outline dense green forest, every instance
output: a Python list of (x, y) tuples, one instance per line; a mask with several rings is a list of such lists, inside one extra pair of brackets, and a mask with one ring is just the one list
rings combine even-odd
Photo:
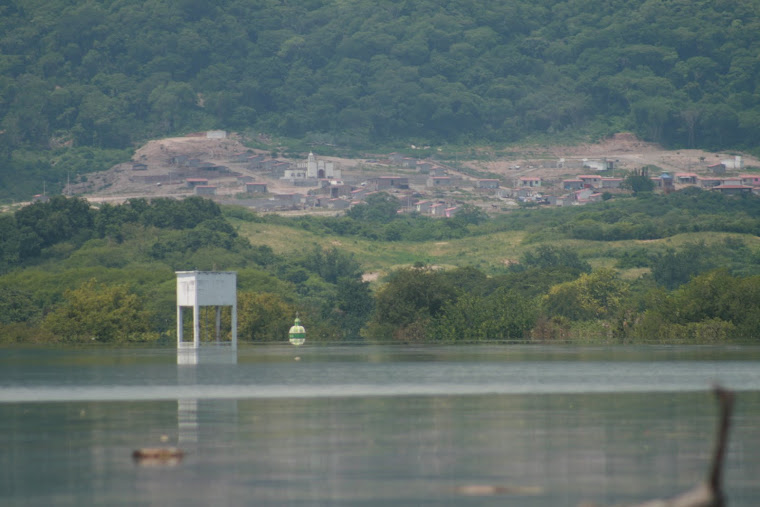
[[(142, 342), (172, 344), (174, 335), (176, 270), (234, 270), (238, 272), (239, 338), (244, 342), (283, 341), (297, 311), (308, 330), (309, 341), (448, 342), (569, 340), (602, 343), (716, 343), (757, 340), (760, 334), (760, 249), (756, 243), (760, 227), (760, 198), (730, 198), (708, 191), (686, 190), (666, 195), (641, 195), (586, 207), (560, 210), (531, 209), (491, 218), (473, 212), (456, 222), (395, 214), (393, 197), (382, 193), (347, 216), (333, 218), (262, 216), (241, 208), (221, 208), (209, 199), (134, 199), (125, 204), (91, 207), (85, 200), (57, 196), (0, 216), (0, 343), (53, 342)], [(462, 238), (473, 248), (500, 234), (519, 234), (520, 243), (500, 255), (519, 254), (519, 260), (506, 265), (493, 255), (479, 265), (467, 254), (445, 269), (436, 266), (433, 252), (440, 239)], [(373, 286), (362, 278), (373, 265), (347, 247), (366, 241), (366, 251), (394, 249), (396, 245), (419, 245), (421, 254), (409, 263), (392, 266)], [(288, 247), (276, 251), (264, 241), (266, 227), (274, 227)], [(299, 239), (321, 237), (322, 243)]]
[(43, 179), (54, 189), (69, 175), (101, 170), (128, 157), (135, 144), (150, 138), (211, 128), (268, 133), (322, 143), (359, 148), (415, 143), (509, 143), (542, 136), (574, 138), (632, 130), (645, 139), (673, 147), (756, 149), (760, 131), (760, 37), (760, 4), (753, 0), (613, 0), (415, 0), (27, 0), (12, 0), (0, 3), (0, 199), (38, 193)]

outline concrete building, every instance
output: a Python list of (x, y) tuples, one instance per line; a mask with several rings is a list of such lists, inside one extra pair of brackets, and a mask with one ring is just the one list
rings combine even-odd
[(194, 188), (198, 186), (201, 186), (208, 185), (208, 179), (204, 178), (187, 178), (186, 180), (186, 184), (188, 188)]
[(563, 190), (578, 190), (583, 188), (583, 180), (579, 179), (567, 179), (563, 181)]
[(620, 188), (622, 184), (623, 180), (622, 178), (602, 178), (601, 184), (601, 188), (613, 189)]
[(196, 185), (194, 188), (195, 195), (204, 196), (211, 196), (216, 195), (217, 187), (212, 185)]
[(578, 175), (576, 179), (580, 179), (583, 183), (583, 187), (588, 188), (601, 188), (602, 177), (598, 175)]
[(677, 184), (688, 185), (693, 185), (697, 184), (699, 176), (695, 173), (685, 172), (676, 172), (675, 175), (675, 181)]
[(500, 181), (497, 179), (479, 179), (476, 183), (476, 188), (481, 189), (498, 189), (500, 185)]
[(398, 189), (409, 189), (409, 177), (387, 176), (382, 177), (372, 178), (367, 181), (367, 185), (370, 189), (379, 191), (393, 188)]
[(267, 184), (262, 182), (250, 182), (245, 184), (245, 188), (247, 193), (267, 193), (268, 189), (267, 188)]
[(437, 187), (447, 187), (451, 186), (451, 177), (447, 176), (437, 176), (428, 178), (427, 182), (427, 186), (436, 188)]
[(541, 178), (537, 177), (519, 177), (519, 185), (526, 187), (540, 187), (542, 182)]
[(334, 162), (317, 159), (313, 152), (310, 152), (306, 161), (298, 164), (299, 169), (305, 169), (305, 177), (315, 179), (341, 179), (341, 171), (335, 167)]

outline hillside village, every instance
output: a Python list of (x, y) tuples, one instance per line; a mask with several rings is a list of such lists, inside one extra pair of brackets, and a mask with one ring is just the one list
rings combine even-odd
[[(381, 158), (357, 160), (322, 157), (312, 152), (303, 160), (294, 160), (271, 156), (271, 152), (248, 149), (225, 131), (211, 131), (183, 137), (152, 141), (137, 151), (131, 162), (119, 165), (106, 172), (89, 175), (63, 189), (66, 195), (82, 195), (93, 201), (121, 201), (134, 197), (176, 197), (200, 195), (224, 204), (242, 205), (261, 212), (337, 213), (363, 201), (371, 193), (384, 191), (395, 195), (402, 205), (401, 212), (415, 212), (436, 217), (452, 217), (463, 204), (478, 206), (490, 214), (506, 211), (524, 203), (551, 206), (582, 205), (603, 200), (610, 195), (629, 192), (621, 188), (625, 174), (642, 167), (647, 160), (626, 156), (631, 147), (643, 144), (625, 134), (619, 136), (618, 143), (603, 156), (594, 156), (596, 150), (589, 148), (587, 158), (582, 149), (565, 156), (539, 156), (509, 163), (475, 165), (471, 162), (455, 167), (435, 160), (419, 159), (394, 152)], [(664, 169), (648, 173), (657, 190), (666, 192), (693, 186), (729, 194), (760, 193), (760, 162), (737, 155), (713, 155), (694, 153), (685, 155), (679, 160), (648, 164)]]

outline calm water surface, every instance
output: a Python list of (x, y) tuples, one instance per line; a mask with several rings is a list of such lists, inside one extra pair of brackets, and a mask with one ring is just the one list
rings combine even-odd
[[(305, 347), (268, 346), (245, 348), (239, 352), (238, 364), (177, 366), (173, 349), (0, 349), (0, 505), (362, 505), (460, 505), (575, 506), (584, 501), (604, 505), (671, 496), (696, 484), (706, 474), (716, 420), (716, 405), (708, 390), (715, 381), (738, 391), (725, 476), (729, 506), (760, 506), (760, 347), (616, 347), (612, 348), (509, 346), (441, 347)], [(140, 466), (130, 458), (134, 448), (177, 445), (187, 453), (177, 466)], [(501, 488), (496, 496), (466, 496), (461, 486), (490, 485)]]

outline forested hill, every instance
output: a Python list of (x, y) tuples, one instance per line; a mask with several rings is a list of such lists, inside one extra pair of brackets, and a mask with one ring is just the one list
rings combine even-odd
[(673, 147), (748, 148), (760, 137), (760, 3), (753, 0), (37, 0), (11, 0), (0, 3), (0, 156), (11, 157), (15, 149), (66, 145), (124, 149), (145, 138), (212, 128), (245, 129), (355, 146), (404, 140), (422, 142), (510, 142), (540, 133), (582, 132), (599, 135), (629, 129), (646, 139)]

